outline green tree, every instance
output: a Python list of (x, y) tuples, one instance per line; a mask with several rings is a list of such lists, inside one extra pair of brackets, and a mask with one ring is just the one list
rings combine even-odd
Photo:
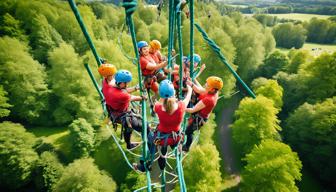
[(61, 176), (64, 170), (63, 166), (59, 161), (56, 154), (51, 152), (43, 152), (40, 156), (39, 160), (37, 162), (35, 173), (34, 181), (36, 186), (39, 190), (40, 191), (52, 191), (56, 183), (57, 183)]
[(125, 192), (131, 192), (136, 190), (144, 186), (144, 185), (147, 181), (146, 176), (143, 174), (139, 174), (133, 171), (130, 171), (127, 175), (127, 176), (122, 184), (121, 183), (120, 191)]
[(233, 133), (233, 137), (239, 145), (241, 145), (243, 149), (243, 153), (247, 153), (251, 151), (254, 146), (259, 144), (262, 140), (267, 139), (279, 139), (280, 137), (278, 131), (281, 130), (276, 114), (278, 113), (278, 109), (273, 106), (274, 105), (273, 101), (263, 96), (257, 96), (257, 99), (247, 98), (243, 99), (240, 103), (238, 108), (235, 113), (236, 120), (234, 122), (231, 126)]
[(21, 23), (20, 21), (15, 19), (13, 16), (8, 13), (6, 13), (0, 17), (0, 22), (2, 23), (0, 27), (0, 36), (8, 36), (17, 38), (21, 40), (26, 41), (27, 40), (27, 36), (25, 36), (24, 30), (21, 29)]
[(36, 141), (36, 139), (34, 135), (30, 133), (26, 132), (25, 128), (22, 125), (9, 122), (5, 121), (7, 122), (0, 123), (0, 186), (10, 189), (14, 190), (19, 188), (26, 184), (31, 180), (32, 174), (35, 164), (38, 159), (38, 155), (32, 148)]
[(269, 28), (264, 28), (264, 45), (263, 45), (265, 48), (265, 57), (266, 57), (271, 53), (273, 52), (276, 46), (276, 42), (272, 33), (272, 30)]
[(265, 54), (264, 40), (264, 36), (261, 32), (261, 26), (257, 21), (253, 20), (255, 22), (250, 22), (246, 21), (244, 25), (240, 26), (236, 34), (233, 39), (234, 44), (236, 48), (236, 55), (234, 63), (238, 66), (238, 71), (239, 75), (243, 78), (251, 77), (262, 62), (264, 58)]
[(260, 65), (258, 70), (260, 75), (266, 78), (270, 78), (274, 75), (279, 71), (283, 69), (284, 67), (288, 65), (289, 61), (288, 57), (283, 53), (279, 51), (275, 51), (265, 59), (264, 64)]
[(308, 88), (305, 82), (306, 82), (305, 78), (300, 75), (296, 74), (288, 74), (282, 71), (277, 74), (274, 77), (280, 85), (284, 90), (283, 95), (283, 104), (284, 104), (281, 111), (285, 116), (295, 109), (303, 103), (304, 103), (308, 96), (307, 91)]
[(14, 38), (4, 37), (0, 39), (0, 81), (4, 88), (8, 93), (9, 103), (13, 105), (11, 111), (11, 115), (27, 121), (32, 122), (39, 118), (48, 108), (48, 99), (49, 91), (46, 82), (46, 75), (44, 67), (36, 61), (29, 55), (27, 46)]
[(79, 159), (68, 165), (65, 169), (61, 177), (57, 183), (53, 191), (57, 192), (80, 191), (95, 191), (108, 192), (112, 192), (116, 191), (116, 185), (112, 178), (108, 176), (105, 172), (99, 170), (97, 166), (94, 163), (93, 159)]
[(307, 36), (307, 41), (311, 42), (320, 43), (326, 43), (328, 32), (331, 23), (329, 20), (323, 19), (319, 19), (315, 17), (309, 21), (309, 22), (306, 28), (307, 28), (308, 33)]
[(39, 60), (41, 62), (46, 63), (47, 61), (47, 57), (48, 51), (49, 51), (56, 47), (63, 41), (61, 36), (48, 22), (48, 21), (44, 15), (37, 14), (33, 19), (32, 25), (31, 28), (32, 31), (29, 37), (30, 37), (30, 43), (33, 49), (33, 51), (35, 58)]
[(306, 82), (305, 82), (308, 87), (307, 93), (308, 95), (308, 101), (320, 101), (333, 96), (336, 94), (336, 67), (335, 69), (336, 61), (336, 51), (332, 54), (328, 54), (326, 53), (321, 55), (312, 62), (307, 64), (303, 66), (303, 70), (300, 72), (302, 76), (306, 77)]
[(85, 72), (85, 70), (82, 64), (82, 60), (75, 52), (71, 45), (63, 43), (61, 45), (50, 52), (49, 53), (48, 63), (51, 65), (51, 69), (49, 73), (49, 77), (52, 89), (56, 97), (53, 108), (54, 108), (53, 117), (55, 118), (55, 122), (59, 124), (64, 124), (72, 122), (75, 118), (83, 118), (93, 125), (97, 125), (99, 120), (99, 115), (101, 112), (98, 96), (91, 83), (89, 77)]
[(221, 191), (221, 181), (222, 183), (221, 177), (219, 161), (220, 161), (219, 154), (216, 148), (213, 144), (205, 144), (201, 146), (196, 146), (189, 152), (189, 156), (185, 159), (184, 164), (184, 171), (185, 181), (187, 184), (188, 191)]
[(320, 103), (313, 105), (306, 103), (302, 105), (291, 114), (287, 120), (284, 130), (286, 138), (294, 149), (298, 151), (304, 162), (308, 165), (324, 180), (333, 183), (333, 176), (336, 170), (336, 166), (334, 162), (336, 155), (334, 152), (336, 148), (336, 142), (335, 144), (336, 136), (336, 97), (327, 99)]
[(262, 95), (267, 98), (271, 99), (274, 103), (274, 106), (280, 111), (283, 104), (282, 98), (283, 94), (283, 89), (278, 83), (276, 80), (267, 79), (263, 78), (258, 78), (254, 80), (253, 79), (252, 86), (253, 89), (257, 95)]
[(308, 50), (298, 50), (292, 49), (288, 54), (290, 61), (287, 66), (285, 66), (284, 70), (289, 73), (298, 73), (299, 69), (301, 65), (307, 63), (307, 62), (311, 62), (313, 59)]
[(75, 120), (71, 123), (69, 127), (70, 133), (70, 137), (72, 145), (72, 154), (76, 157), (88, 157), (93, 150), (94, 150), (95, 138), (95, 133), (93, 128), (92, 127), (85, 119), (80, 118)]
[(8, 101), (9, 100), (7, 96), (9, 94), (2, 88), (4, 87), (0, 85), (0, 118), (2, 118), (7, 116), (11, 113), (10, 112), (9, 108), (13, 106), (9, 104)]
[(276, 41), (276, 45), (279, 47), (288, 48), (288, 49), (293, 47), (297, 49), (301, 48), (303, 45), (307, 37), (306, 35), (306, 31), (301, 24), (295, 25), (292, 23), (286, 23), (275, 26), (273, 29), (273, 34)]
[(246, 156), (245, 160), (247, 164), (242, 174), (243, 185), (242, 186), (242, 191), (256, 192), (277, 191), (295, 192), (299, 191), (295, 184), (295, 180), (301, 180), (301, 175), (300, 171), (302, 167), (302, 163), (298, 157), (297, 153), (293, 152), (289, 146), (280, 142), (272, 140), (266, 140), (262, 141), (260, 145), (254, 147), (251, 153)]

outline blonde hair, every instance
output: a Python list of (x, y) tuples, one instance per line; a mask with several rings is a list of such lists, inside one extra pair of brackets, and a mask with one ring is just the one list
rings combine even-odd
[(173, 98), (166, 98), (165, 100), (164, 98), (164, 102), (163, 105), (165, 109), (168, 114), (171, 114), (173, 109), (174, 103), (175, 103)]

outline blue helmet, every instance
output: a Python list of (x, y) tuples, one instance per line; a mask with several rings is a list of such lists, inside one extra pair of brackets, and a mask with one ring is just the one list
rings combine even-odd
[(174, 87), (171, 81), (169, 80), (163, 80), (160, 84), (159, 90), (159, 94), (161, 98), (165, 98), (163, 99), (169, 98), (175, 95), (175, 92)]
[(149, 45), (148, 44), (146, 41), (139, 41), (137, 44), (138, 49), (140, 49)]
[[(197, 64), (201, 62), (201, 58), (198, 54), (194, 54), (193, 57), (194, 63), (196, 64), (197, 62)], [(190, 61), (190, 54), (188, 57), (188, 61)]]
[(115, 80), (117, 84), (120, 83), (128, 83), (132, 80), (132, 76), (131, 72), (130, 72), (127, 70), (119, 70), (115, 75)]

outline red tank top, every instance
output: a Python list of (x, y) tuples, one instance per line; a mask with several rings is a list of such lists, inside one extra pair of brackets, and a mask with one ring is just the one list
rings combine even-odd
[(148, 56), (141, 56), (140, 59), (140, 64), (142, 72), (142, 74), (143, 76), (152, 75), (155, 73), (155, 70), (150, 70), (146, 69), (146, 68), (149, 63), (153, 63), (156, 64), (152, 57), (150, 55)]
[(205, 106), (206, 107), (199, 111), (199, 115), (204, 118), (208, 118), (210, 114), (216, 105), (217, 103), (218, 98), (218, 94), (214, 94), (204, 93), (206, 94), (202, 94), (198, 97), (199, 99), (199, 100), (203, 102)]
[(104, 86), (104, 83), (103, 85), (103, 89), (102, 91), (104, 95), (106, 103), (109, 106), (116, 112), (121, 113), (127, 111), (128, 107), (130, 102), (131, 96), (126, 90), (124, 90), (111, 86)]
[(185, 111), (186, 107), (182, 100), (178, 102), (178, 107), (176, 110), (173, 114), (169, 114), (165, 111), (163, 111), (162, 106), (163, 108), (163, 104), (159, 103), (155, 104), (154, 111), (157, 113), (159, 120), (158, 130), (162, 133), (167, 133), (178, 132), (180, 128), (180, 125), (183, 120), (183, 118)]

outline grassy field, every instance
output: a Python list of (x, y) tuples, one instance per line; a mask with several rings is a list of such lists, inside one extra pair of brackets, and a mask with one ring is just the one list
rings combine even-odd
[[(309, 14), (293, 13), (289, 13), (291, 14), (267, 14), (272, 16), (276, 16), (280, 19), (288, 19), (304, 21), (309, 21), (311, 18), (316, 17), (320, 19), (326, 19), (332, 16), (333, 15), (325, 15)], [(253, 14), (245, 14), (243, 15), (249, 16), (253, 16)]]
[[(316, 56), (314, 57), (321, 55), (321, 54), (326, 52), (327, 53), (331, 53), (336, 52), (336, 45), (329, 45), (321, 44), (309, 43), (305, 43), (303, 47), (301, 49), (310, 51), (311, 55)], [(291, 49), (279, 48), (277, 49), (280, 50), (280, 51), (287, 54), (290, 50)]]

